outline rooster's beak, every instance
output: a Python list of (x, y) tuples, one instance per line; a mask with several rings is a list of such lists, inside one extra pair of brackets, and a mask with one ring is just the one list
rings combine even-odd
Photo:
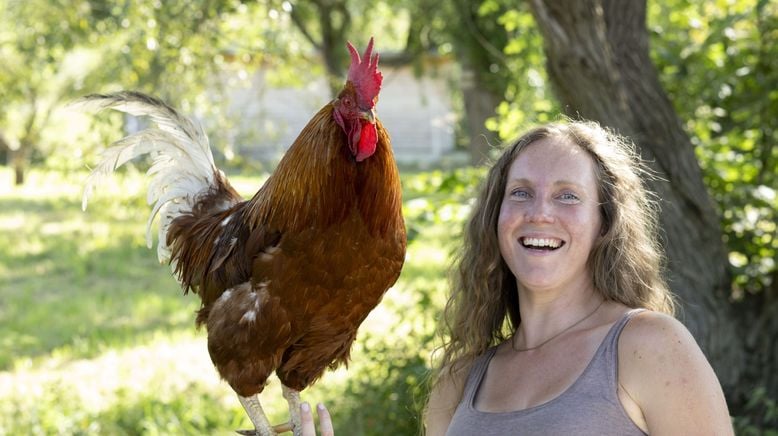
[(371, 109), (367, 111), (361, 111), (360, 114), (360, 118), (364, 119), (371, 123), (371, 124), (375, 124), (376, 118), (375, 112), (374, 109)]

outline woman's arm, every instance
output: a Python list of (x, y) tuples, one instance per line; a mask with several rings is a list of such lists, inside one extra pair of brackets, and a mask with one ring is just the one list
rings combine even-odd
[(654, 312), (644, 312), (635, 316), (624, 329), (619, 341), (619, 383), (626, 393), (638, 406), (644, 417), (648, 432), (652, 435), (733, 435), (733, 428), (722, 389), (713, 370), (689, 331), (678, 321), (670, 316)]
[(455, 372), (448, 372), (444, 370), (441, 378), (431, 391), (425, 412), (425, 427), (427, 436), (444, 436), (452, 419), (454, 413), (460, 401), (464, 387), (465, 377), (469, 368), (465, 368)]

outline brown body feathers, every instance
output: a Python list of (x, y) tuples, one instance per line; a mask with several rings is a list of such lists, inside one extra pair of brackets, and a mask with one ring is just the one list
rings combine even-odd
[(240, 395), (248, 396), (261, 391), (268, 376), (275, 370), (284, 385), (300, 390), (321, 376), (325, 369), (346, 361), (358, 327), (399, 275), (405, 256), (405, 230), (401, 212), (401, 190), (399, 177), (386, 132), (377, 123), (378, 139), (375, 155), (357, 164), (345, 145), (346, 136), (333, 120), (333, 105), (326, 105), (307, 125), (283, 158), (275, 172), (251, 200), (242, 202), (223, 177), (217, 178), (218, 184), (198, 199), (192, 212), (173, 219), (167, 239), (179, 278), (184, 286), (195, 291), (203, 301), (196, 321), (207, 326), (209, 353), (219, 372)]
[(111, 108), (137, 116), (148, 116), (155, 126), (121, 139), (107, 149), (87, 182), (83, 204), (102, 178), (128, 161), (147, 154), (153, 158), (148, 199), (154, 205), (147, 230), (156, 216), (160, 216), (158, 258), (170, 262), (185, 291), (194, 291), (202, 300), (196, 323), (207, 327), (209, 355), (220, 373), (240, 396), (249, 397), (261, 391), (269, 375), (275, 370), (284, 385), (298, 392), (320, 377), (326, 368), (345, 362), (359, 326), (399, 276), (405, 256), (406, 238), (401, 209), (401, 186), (388, 135), (374, 114), (382, 79), (371, 38), (362, 58), (350, 43), (351, 64), (344, 90), (313, 117), (290, 147), (273, 174), (251, 200), (244, 201), (215, 166), (207, 137), (201, 127), (158, 99), (132, 91), (83, 97), (78, 104), (104, 109)]

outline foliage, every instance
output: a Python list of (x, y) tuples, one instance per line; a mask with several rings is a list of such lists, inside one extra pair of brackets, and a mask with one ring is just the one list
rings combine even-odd
[(778, 404), (775, 399), (769, 397), (764, 387), (758, 387), (752, 391), (744, 408), (744, 416), (735, 417), (733, 422), (736, 433), (741, 436), (778, 436)]
[(421, 427), (420, 419), (425, 397), (424, 387), (428, 368), (426, 349), (420, 347), (416, 341), (423, 338), (414, 335), (406, 338), (400, 343), (388, 343), (385, 338), (369, 337), (364, 342), (374, 343), (364, 355), (372, 364), (364, 367), (350, 376), (341, 397), (337, 398), (331, 403), (335, 422), (348, 423), (350, 434), (358, 434), (366, 436), (393, 434), (394, 435), (415, 435)]
[[(505, 79), (506, 85), (504, 101), (497, 107), (497, 117), (489, 120), (487, 127), (499, 133), (501, 139), (505, 141), (515, 138), (531, 125), (551, 121), (559, 112), (558, 105), (552, 96), (548, 79), (545, 69), (545, 57), (543, 53), (543, 40), (535, 25), (527, 4), (523, 3), (520, 7), (507, 8), (497, 21), (508, 31), (509, 38), (503, 50), (506, 67), (511, 73), (509, 78)], [(495, 9), (494, 0), (482, 4), (482, 10)]]
[[(15, 166), (25, 167), (29, 162), (40, 163), (53, 159), (60, 165), (73, 161), (74, 147), (81, 153), (93, 151), (79, 144), (94, 144), (94, 140), (82, 142), (79, 134), (66, 133), (72, 123), (62, 105), (81, 95), (120, 89), (134, 89), (155, 95), (188, 113), (206, 119), (209, 136), (229, 161), (234, 156), (232, 143), (246, 135), (223, 108), (227, 107), (225, 87), (251, 87), (253, 74), (260, 65), (268, 72), (264, 80), (271, 85), (303, 85), (319, 79), (323, 71), (316, 49), (337, 55), (337, 82), (342, 86), (342, 70), (348, 57), (342, 46), (348, 38), (361, 47), (371, 35), (379, 36), (383, 51), (401, 49), (408, 16), (404, 9), (395, 9), (390, 2), (374, 5), (370, 2), (355, 0), (335, 2), (352, 17), (354, 26), (335, 41), (328, 40), (329, 34), (318, 37), (328, 44), (312, 44), (304, 38), (317, 31), (300, 24), (307, 32), (296, 31), (292, 11), (301, 11), (302, 21), (317, 22), (316, 13), (304, 14), (314, 2), (219, 0), (190, 0), (183, 2), (142, 2), (103, 0), (14, 1), (0, 0), (0, 21), (8, 24), (0, 32), (0, 97), (5, 103), (0, 112), (0, 131), (11, 148), (9, 158)], [(400, 25), (382, 26), (386, 20)]]
[(778, 5), (764, 0), (741, 0), (724, 2), (678, 1), (652, 4), (650, 10), (650, 24), (654, 37), (653, 55), (663, 82), (690, 134), (703, 170), (706, 184), (719, 208), (724, 239), (727, 244), (733, 281), (733, 299), (742, 300), (750, 295), (768, 299), (778, 296), (777, 270), (778, 254), (778, 199), (775, 189), (778, 184), (778, 131), (778, 40)]
[[(418, 174), (411, 178), (406, 178), (403, 188), (405, 204), (403, 212), (407, 222), (409, 238), (412, 241), (430, 226), (446, 225), (462, 223), (468, 214), (471, 200), (475, 195), (475, 191), (485, 173), (485, 167), (478, 168), (463, 168), (447, 171), (435, 170)], [(459, 235), (457, 230), (450, 241), (454, 242)], [(453, 231), (449, 227), (447, 231)]]
[(72, 122), (62, 105), (74, 98), (89, 93), (120, 89), (136, 89), (157, 95), (188, 113), (207, 115), (221, 124), (209, 127), (211, 139), (219, 143), (229, 143), (229, 138), (219, 134), (232, 126), (221, 111), (223, 96), (215, 77), (226, 74), (249, 85), (247, 74), (261, 64), (284, 60), (284, 65), (299, 63), (304, 51), (288, 29), (289, 23), (267, 2), (244, 2), (237, 0), (192, 0), (185, 2), (144, 2), (93, 0), (24, 1), (0, 0), (0, 21), (8, 24), (0, 30), (0, 93), (5, 105), (0, 111), (0, 131), (10, 146), (9, 162), (22, 169), (31, 161), (38, 163), (53, 159), (61, 163), (73, 161), (73, 149), (77, 147), (79, 152), (91, 151), (80, 145), (79, 136), (68, 131)]
[(82, 68), (92, 63), (88, 51), (77, 50), (78, 45), (86, 41), (88, 33), (87, 24), (88, 13), (79, 7), (73, 7), (66, 1), (42, 2), (23, 2), (0, 0), (0, 22), (4, 23), (0, 33), (0, 59), (4, 59), (0, 67), (0, 96), (4, 103), (0, 113), (0, 131), (8, 144), (9, 160), (18, 168), (17, 183), (23, 182), (23, 169), (35, 151), (35, 147), (57, 104), (82, 82), (85, 75)]
[(478, 164), (492, 149), (482, 146), (485, 136), (488, 144), (491, 138), (483, 128), (498, 134), (497, 141), (505, 141), (513, 138), (528, 124), (546, 121), (555, 110), (555, 105), (545, 89), (547, 85), (543, 66), (542, 41), (540, 34), (533, 24), (527, 3), (519, 3), (503, 0), (487, 0), (475, 1), (455, 0), (439, 6), (428, 6), (423, 16), (430, 16), (438, 20), (430, 20), (430, 28), (439, 45), (437, 50), (443, 54), (449, 51), (456, 55), (461, 76), (453, 90), (456, 97), (462, 99), (460, 110), (467, 125), (461, 129), (469, 133), (465, 146), (471, 149), (471, 161)]

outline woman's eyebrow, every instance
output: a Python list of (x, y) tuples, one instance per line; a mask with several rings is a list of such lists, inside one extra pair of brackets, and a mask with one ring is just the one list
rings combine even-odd
[(507, 181), (507, 184), (531, 184), (531, 183), (528, 179), (524, 178), (512, 178)]
[(564, 180), (559, 180), (555, 182), (554, 183), (555, 186), (573, 186), (579, 188), (584, 188), (582, 187), (584, 186), (579, 183), (572, 181), (566, 180), (562, 179)]
[[(561, 179), (553, 182), (553, 186), (557, 187), (558, 186), (573, 186), (580, 189), (583, 189), (583, 185), (577, 182), (565, 179)], [(534, 185), (529, 179), (523, 178), (512, 178), (507, 181), (507, 184), (514, 185)]]

